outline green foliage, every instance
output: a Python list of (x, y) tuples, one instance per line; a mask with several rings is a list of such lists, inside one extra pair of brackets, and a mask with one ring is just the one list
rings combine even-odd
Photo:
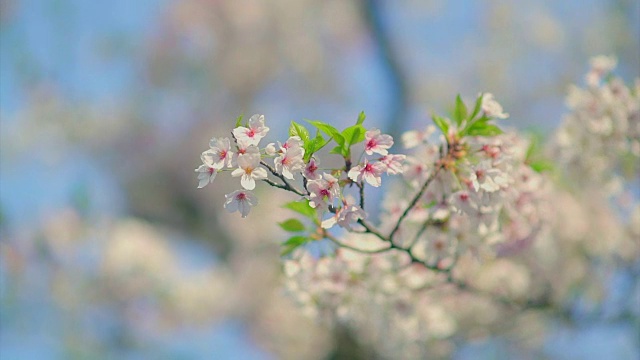
[(311, 240), (311, 239), (305, 236), (299, 235), (297, 235), (290, 238), (284, 243), (282, 244), (283, 248), (281, 252), (281, 256), (285, 256), (289, 254), (295, 250), (297, 248), (305, 244)]
[[(366, 118), (366, 116), (362, 111), (359, 115), (355, 125), (348, 127), (341, 132), (329, 124), (320, 121), (306, 120), (312, 125), (322, 132), (331, 137), (338, 145), (329, 152), (333, 154), (339, 154), (346, 158), (350, 157), (350, 152), (351, 146), (360, 142), (364, 141), (365, 137), (366, 129), (362, 124)], [(327, 144), (325, 142), (322, 147)]]
[(498, 135), (503, 134), (503, 131), (496, 125), (478, 121), (470, 125), (466, 130), (464, 135), (477, 136), (494, 136)]
[(308, 162), (314, 153), (318, 151), (328, 144), (332, 140), (330, 139), (325, 140), (323, 136), (318, 131), (315, 138), (309, 140), (304, 146), (305, 151), (304, 160), (306, 162)]
[(289, 128), (289, 136), (298, 136), (303, 142), (303, 144), (305, 144), (309, 141), (310, 135), (308, 131), (303, 125), (299, 124), (294, 121), (292, 121)]
[(304, 200), (300, 201), (293, 201), (285, 204), (283, 207), (289, 209), (302, 215), (309, 218), (314, 219), (316, 218), (316, 210), (310, 206), (308, 200)]
[(447, 135), (449, 130), (450, 125), (447, 119), (441, 117), (437, 115), (433, 114), (432, 119), (434, 123), (441, 131), (444, 135)]
[(456, 98), (456, 102), (454, 111), (453, 115), (453, 119), (455, 120), (457, 125), (460, 126), (467, 118), (468, 112), (466, 106), (462, 100), (459, 94), (458, 94)]
[(349, 147), (360, 142), (364, 141), (365, 137), (366, 129), (361, 124), (357, 124), (347, 128), (343, 130), (342, 135), (344, 137), (345, 141), (344, 147)]
[(287, 220), (278, 224), (282, 229), (288, 232), (300, 232), (305, 230), (305, 227), (303, 223), (299, 220), (294, 218), (291, 218)]
[(321, 121), (309, 120), (305, 120), (309, 123), (332, 138), (334, 141), (340, 145), (343, 145), (345, 141), (344, 138), (338, 130), (334, 127), (327, 123)]
[(235, 128), (236, 128), (240, 126), (242, 126), (243, 115), (241, 115), (237, 117), (235, 124)]
[(481, 94), (480, 94), (476, 100), (473, 111), (469, 117), (469, 120), (472, 121), (479, 113), (481, 108), (483, 96), (485, 95)]
[(539, 173), (546, 172), (554, 171), (555, 169), (553, 162), (545, 158), (542, 153), (542, 148), (541, 143), (543, 138), (542, 134), (536, 133), (532, 133), (530, 137), (530, 143), (525, 156), (525, 163), (529, 165), (533, 170)]

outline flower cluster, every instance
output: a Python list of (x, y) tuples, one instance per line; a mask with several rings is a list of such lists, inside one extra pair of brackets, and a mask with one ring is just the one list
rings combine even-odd
[[(232, 132), (233, 138), (211, 138), (210, 148), (201, 154), (202, 164), (195, 170), (198, 174), (199, 189), (214, 181), (220, 171), (231, 170), (231, 177), (240, 177), (241, 189), (227, 194), (224, 206), (229, 212), (239, 211), (244, 218), (248, 215), (252, 207), (257, 205), (258, 201), (253, 191), (256, 186), (256, 180), (261, 180), (273, 186), (290, 191), (306, 199), (318, 223), (325, 230), (336, 225), (352, 230), (352, 225), (367, 218), (361, 203), (356, 204), (346, 187), (357, 187), (362, 192), (366, 184), (376, 187), (382, 185), (382, 174), (394, 175), (402, 173), (405, 156), (392, 154), (388, 151), (394, 143), (393, 138), (377, 129), (366, 130), (362, 124), (365, 118), (362, 113), (355, 124), (341, 132), (328, 124), (316, 121), (310, 123), (319, 130), (314, 138), (302, 124), (291, 122), (290, 137), (283, 143), (270, 143), (260, 149), (260, 142), (269, 130), (262, 115), (253, 115), (243, 127), (241, 117)], [(320, 161), (313, 155), (333, 140), (338, 145), (331, 151), (340, 154), (345, 161), (345, 168), (320, 169)], [(360, 143), (364, 144), (359, 162), (352, 167), (351, 152)], [(325, 139), (322, 132), (331, 138)], [(269, 178), (269, 172), (275, 179)]]
[[(503, 131), (496, 122), (509, 117), (491, 93), (480, 93), (471, 108), (458, 96), (450, 118), (432, 115), (433, 124), (401, 135), (406, 154), (389, 153), (395, 139), (377, 129), (365, 129), (363, 113), (353, 126), (340, 130), (320, 121), (308, 121), (317, 131), (315, 137), (302, 125), (292, 121), (286, 143), (269, 143), (263, 150), (249, 140), (266, 135), (263, 118), (256, 115), (245, 128), (239, 123), (233, 132), (236, 148), (232, 150), (227, 139), (216, 139), (202, 156), (204, 169), (198, 170), (201, 187), (209, 183), (220, 169), (238, 167), (231, 175), (241, 176), (244, 189), (227, 195), (226, 209), (246, 215), (257, 200), (243, 191), (255, 188), (255, 179), (299, 196), (298, 200), (283, 205), (299, 215), (278, 224), (292, 236), (282, 244), (286, 291), (309, 315), (357, 329), (358, 337), (384, 354), (403, 354), (408, 358), (425, 357), (425, 349), (447, 349), (454, 333), (468, 335), (505, 320), (532, 322), (521, 310), (554, 309), (562, 312), (562, 298), (569, 295), (561, 290), (577, 287), (591, 271), (587, 256), (613, 255), (620, 259), (636, 259), (640, 251), (632, 239), (639, 231), (640, 206), (634, 211), (630, 228), (618, 221), (606, 199), (610, 183), (630, 168), (634, 177), (640, 155), (640, 89), (631, 90), (609, 74), (615, 65), (614, 58), (595, 58), (587, 78), (588, 89), (573, 87), (567, 101), (571, 110), (550, 147), (560, 158), (561, 172), (548, 160), (537, 136), (524, 137), (513, 131)], [(375, 219), (365, 207), (366, 187), (380, 188), (384, 175), (398, 175), (383, 199), (380, 219)], [(335, 145), (326, 156), (341, 157), (343, 166), (323, 169), (319, 151), (331, 142)], [(318, 241), (330, 243), (335, 251), (322, 255), (307, 250), (306, 244)], [(593, 224), (578, 221), (589, 217), (586, 213), (597, 214)], [(591, 195), (585, 199), (579, 198), (586, 190)], [(569, 178), (571, 185), (556, 183)]]
[(563, 168), (567, 169), (572, 181), (589, 182), (596, 186), (604, 186), (614, 190), (620, 182), (618, 174), (637, 174), (640, 162), (640, 81), (636, 81), (635, 89), (631, 89), (619, 78), (611, 74), (616, 65), (616, 59), (612, 57), (598, 56), (591, 60), (591, 68), (586, 77), (586, 89), (571, 85), (566, 102), (571, 111), (564, 119), (554, 138), (554, 153), (558, 155)]

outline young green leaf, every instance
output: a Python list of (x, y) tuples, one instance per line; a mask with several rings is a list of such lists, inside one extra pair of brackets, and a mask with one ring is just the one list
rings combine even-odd
[(329, 154), (335, 154), (344, 155), (345, 151), (345, 149), (349, 149), (342, 146), (343, 145), (339, 145), (330, 150)]
[(447, 119), (446, 119), (434, 114), (433, 116), (432, 114), (432, 119), (435, 124), (441, 131), (445, 136), (448, 134), (449, 126)]
[(303, 142), (303, 144), (306, 144), (309, 140), (310, 136), (308, 131), (303, 125), (299, 124), (294, 121), (292, 121), (289, 128), (289, 136), (298, 136)]
[(316, 215), (316, 210), (309, 205), (308, 200), (303, 200), (301, 201), (293, 201), (285, 204), (283, 207), (289, 209), (309, 218), (315, 219)]
[(454, 111), (453, 117), (456, 122), (456, 123), (459, 127), (465, 119), (466, 121), (467, 115), (467, 109), (459, 94), (458, 94), (456, 98), (455, 110)]
[(477, 122), (467, 129), (466, 134), (473, 136), (493, 136), (503, 134), (503, 131), (497, 126), (492, 124), (488, 124), (483, 122)]
[(366, 129), (361, 125), (357, 125), (351, 126), (343, 130), (342, 135), (345, 140), (345, 146), (350, 146), (360, 142), (364, 141)]
[(241, 115), (237, 117), (235, 125), (235, 128), (242, 126), (243, 115)]
[(547, 160), (542, 159), (538, 159), (529, 163), (530, 167), (535, 171), (539, 173), (550, 171), (554, 171), (554, 166), (552, 162)]
[(476, 100), (473, 111), (470, 117), (469, 116), (469, 120), (472, 120), (477, 116), (480, 111), (482, 104), (483, 94), (481, 93)]
[(319, 121), (309, 120), (305, 120), (309, 123), (315, 127), (329, 136), (333, 138), (334, 141), (340, 145), (343, 145), (345, 141), (344, 138), (338, 130), (334, 127), (329, 124)]
[(362, 110), (358, 117), (356, 124), (357, 125), (361, 125), (364, 121), (366, 119), (366, 115), (365, 114)]
[(278, 223), (281, 228), (286, 231), (291, 232), (300, 232), (305, 230), (305, 227), (303, 223), (297, 219), (293, 218), (291, 218), (283, 222), (279, 223)]
[(327, 144), (329, 143), (331, 139), (325, 140), (323, 136), (318, 132), (315, 138), (311, 139), (306, 143), (304, 145), (305, 152), (304, 159), (305, 163), (309, 161), (313, 154), (321, 149)]
[(285, 256), (289, 254), (299, 247), (311, 240), (309, 238), (305, 236), (298, 235), (290, 238), (287, 241), (282, 244), (283, 248), (281, 252), (281, 256)]

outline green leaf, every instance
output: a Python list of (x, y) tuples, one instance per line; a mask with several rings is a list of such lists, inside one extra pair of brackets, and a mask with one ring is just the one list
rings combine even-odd
[(295, 250), (297, 248), (303, 245), (311, 240), (307, 236), (298, 235), (290, 238), (285, 242), (282, 244), (283, 248), (281, 252), (281, 256), (285, 256), (289, 254)]
[(356, 124), (357, 125), (361, 125), (364, 121), (366, 119), (366, 115), (365, 114), (362, 110), (358, 117)]
[(540, 160), (533, 161), (529, 164), (532, 169), (537, 172), (540, 173), (548, 171), (552, 171), (554, 170), (554, 166), (552, 162), (547, 160), (540, 159)]
[(312, 155), (316, 152), (320, 150), (329, 143), (331, 139), (325, 140), (323, 136), (318, 132), (315, 138), (311, 139), (306, 143), (304, 145), (305, 150), (304, 161), (308, 162)]
[(345, 148), (343, 146), (339, 145), (330, 150), (329, 154), (336, 154), (343, 155), (344, 151)]
[(301, 201), (293, 201), (285, 204), (283, 207), (289, 209), (309, 218), (315, 219), (316, 215), (316, 210), (310, 206), (308, 200), (303, 200)]
[(351, 126), (343, 130), (342, 135), (345, 140), (345, 146), (351, 146), (362, 141), (364, 141), (365, 137), (366, 130), (363, 126), (358, 124), (358, 125)]
[(292, 121), (289, 128), (289, 136), (298, 136), (303, 142), (303, 144), (306, 144), (309, 140), (310, 136), (308, 131), (303, 125), (299, 124), (294, 121)]
[(329, 136), (333, 138), (334, 141), (340, 145), (343, 145), (345, 141), (344, 137), (341, 134), (337, 129), (329, 124), (320, 121), (310, 120), (305, 120), (309, 123), (315, 127)]
[(238, 116), (236, 120), (235, 127), (236, 128), (240, 126), (242, 126), (243, 115), (239, 115), (241, 116)]
[(485, 95), (481, 93), (476, 100), (473, 111), (469, 119), (472, 120), (477, 116), (480, 111), (482, 103), (483, 95)]
[(448, 134), (449, 127), (449, 123), (446, 119), (434, 114), (433, 116), (432, 114), (432, 119), (437, 127), (438, 127), (445, 136)]
[(503, 131), (497, 126), (492, 124), (488, 124), (483, 122), (477, 122), (467, 129), (466, 134), (473, 136), (493, 136), (503, 134)]
[(303, 223), (297, 219), (293, 218), (292, 218), (285, 221), (284, 222), (278, 223), (281, 228), (286, 231), (291, 232), (300, 232), (305, 230), (305, 227)]
[(483, 128), (488, 124), (488, 122), (492, 120), (491, 118), (485, 115), (483, 115), (483, 116), (477, 119), (473, 120), (466, 124), (465, 128), (458, 133), (462, 136), (469, 135), (469, 131), (472, 129)]
[(453, 117), (456, 122), (456, 123), (459, 127), (465, 119), (466, 121), (467, 115), (467, 109), (459, 94), (458, 94), (456, 98), (456, 103), (454, 112)]

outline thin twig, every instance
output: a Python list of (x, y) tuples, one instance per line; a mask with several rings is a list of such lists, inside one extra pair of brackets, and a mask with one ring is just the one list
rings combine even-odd
[(388, 237), (388, 241), (392, 242), (394, 236), (400, 228), (401, 224), (404, 219), (417, 203), (424, 193), (425, 191), (438, 174), (441, 168), (437, 167), (433, 174), (428, 178), (418, 192), (414, 197), (411, 202), (404, 211), (398, 220), (396, 224)]
[(265, 162), (261, 161), (260, 163), (266, 168), (275, 176), (282, 180), (284, 183), (284, 185), (280, 185), (270, 180), (266, 179), (265, 181), (271, 185), (286, 190), (296, 193), (297, 195), (304, 196), (308, 195), (297, 189), (291, 185), (288, 181), (283, 175), (278, 173), (275, 169)]
[(390, 246), (390, 247), (373, 250), (361, 249), (348, 245), (339, 241), (339, 240), (329, 233), (325, 231), (323, 234), (325, 238), (329, 239), (331, 241), (340, 247), (341, 247), (357, 252), (365, 254), (373, 254), (386, 252), (394, 248)]

